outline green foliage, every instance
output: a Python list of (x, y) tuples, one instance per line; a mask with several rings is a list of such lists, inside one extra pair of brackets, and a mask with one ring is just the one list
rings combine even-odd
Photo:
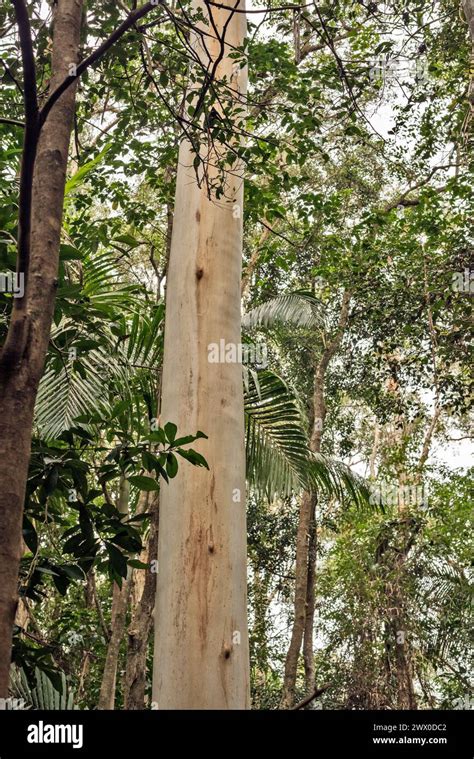
[(20, 668), (12, 668), (10, 684), (10, 689), (14, 698), (21, 700), (23, 709), (46, 710), (73, 710), (79, 708), (74, 703), (74, 693), (68, 687), (64, 673), (60, 673), (60, 688), (56, 689), (46, 673), (36, 668), (35, 673), (35, 686), (31, 687), (24, 670)]

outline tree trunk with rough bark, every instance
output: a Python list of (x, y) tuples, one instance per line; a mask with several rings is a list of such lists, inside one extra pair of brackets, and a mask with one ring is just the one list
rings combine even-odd
[[(131, 710), (141, 710), (145, 708), (146, 664), (148, 644), (153, 623), (153, 612), (155, 604), (156, 584), (156, 573), (150, 569), (146, 571), (143, 588), (141, 593), (132, 612), (132, 616), (128, 631), (128, 638), (127, 659), (124, 688), (124, 708)], [(142, 561), (149, 562), (156, 557), (158, 550), (159, 512), (159, 495), (155, 493), (149, 509), (151, 513), (151, 520), (145, 557), (140, 557)], [(134, 577), (136, 572), (142, 570), (134, 570)]]
[[(117, 671), (120, 647), (124, 634), (130, 590), (129, 577), (122, 579), (121, 586), (114, 582), (111, 615), (111, 631), (104, 668), (99, 696), (98, 709), (103, 710), (113, 710), (115, 705), (115, 698)], [(130, 487), (128, 482), (123, 476), (120, 481), (117, 509), (124, 519), (129, 513), (129, 505)]]
[(314, 644), (314, 625), (315, 603), (316, 599), (315, 594), (316, 567), (317, 549), (317, 533), (316, 514), (317, 496), (313, 492), (311, 500), (311, 509), (309, 527), (308, 554), (307, 581), (305, 625), (303, 639), (303, 655), (305, 674), (306, 691), (308, 695), (314, 691), (315, 687)]
[[(241, 281), (243, 181), (241, 167), (225, 173), (224, 195), (217, 196), (212, 183), (221, 180), (216, 167), (216, 145), (209, 144), (203, 148), (207, 179), (201, 174), (199, 185), (193, 163), (196, 157), (187, 140), (180, 147), (172, 241), (166, 295), (167, 301), (161, 418), (178, 424), (179, 434), (186, 435), (201, 430), (209, 437), (198, 447), (208, 462), (209, 470), (182, 464), (177, 477), (161, 490), (154, 662), (153, 699), (160, 709), (244, 709), (249, 707), (249, 673), (246, 593), (246, 540), (244, 428), (242, 370), (239, 362), (210, 362), (211, 346), (220, 344), (221, 339), (235, 348), (240, 344), (240, 285)], [(237, 103), (246, 90), (246, 69), (237, 67), (228, 53), (243, 44), (246, 31), (245, 12), (237, 13), (196, 0), (192, 8), (201, 10), (206, 20), (212, 12), (213, 25), (200, 23), (207, 36), (191, 35), (193, 48), (208, 71), (215, 68), (215, 80), (228, 79), (228, 93)], [(225, 46), (216, 38), (225, 32)], [(244, 12), (244, 3), (240, 2), (237, 9)]]
[[(40, 135), (35, 157), (23, 158), (22, 172), (25, 176), (25, 162), (32, 159), (35, 167), (31, 201), (31, 216), (19, 231), (22, 252), (19, 271), (25, 274), (25, 296), (16, 301), (7, 339), (0, 356), (0, 511), (0, 697), (7, 697), (13, 624), (18, 598), (17, 586), (21, 547), (22, 515), (31, 444), (33, 414), (38, 385), (43, 371), (53, 313), (57, 283), (58, 261), (66, 172), (75, 101), (75, 85), (71, 85), (54, 105)], [(59, 0), (55, 10), (52, 52), (50, 93), (68, 76), (70, 64), (78, 61), (83, 0)], [(30, 79), (34, 80), (34, 62), (31, 55), (23, 67), (33, 69)], [(15, 3), (15, 8), (21, 15), (21, 3)], [(30, 83), (25, 92), (36, 88)], [(25, 30), (25, 17), (20, 23)], [(25, 261), (25, 250), (30, 261)]]
[(306, 614), (306, 604), (308, 573), (308, 556), (309, 530), (311, 518), (312, 498), (310, 493), (304, 491), (300, 503), (296, 548), (295, 586), (294, 607), (294, 618), (291, 639), (285, 663), (285, 668), (283, 688), (282, 707), (289, 709), (295, 704), (295, 693), (298, 662), (305, 628)]

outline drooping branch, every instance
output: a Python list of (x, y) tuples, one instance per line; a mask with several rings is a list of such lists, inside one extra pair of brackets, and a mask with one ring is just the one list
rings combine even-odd
[[(420, 197), (407, 197), (413, 192), (426, 186), (437, 171), (444, 170), (456, 167), (456, 164), (450, 164), (436, 166), (431, 169), (427, 176), (415, 184), (411, 186), (393, 201), (387, 203), (383, 209), (384, 212), (387, 213), (399, 207), (412, 207), (420, 204)], [(447, 189), (447, 185), (443, 185), (439, 187), (433, 188), (434, 192), (441, 193)]]
[(206, 0), (206, 4), (222, 9), (233, 11), (237, 13), (255, 14), (264, 13), (271, 13), (288, 10), (300, 10), (303, 8), (307, 8), (311, 7), (311, 3), (300, 5), (294, 5), (296, 4), (277, 6), (268, 8), (246, 9), (241, 9), (235, 10), (231, 5), (214, 2), (210, 0)]

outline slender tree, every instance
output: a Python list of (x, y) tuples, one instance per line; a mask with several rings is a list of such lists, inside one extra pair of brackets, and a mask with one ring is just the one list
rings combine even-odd
[[(37, 388), (43, 369), (54, 305), (66, 171), (75, 100), (75, 85), (70, 86), (55, 103), (41, 131), (37, 97), (35, 65), (28, 14), (25, 2), (14, 0), (22, 51), (26, 123), (20, 185), (20, 200), (18, 274), (24, 278), (25, 296), (16, 300), (8, 335), (0, 357), (0, 531), (0, 697), (7, 696), (13, 621), (17, 603), (17, 585), (21, 546), (22, 512), (31, 442), (32, 421)], [(51, 67), (50, 93), (54, 92), (70, 73), (70, 66), (78, 61), (82, 8), (82, 0), (60, 0), (55, 12)]]
[[(313, 633), (315, 602), (315, 593), (316, 531), (315, 514), (317, 493), (305, 491), (301, 497), (297, 535), (296, 553), (294, 612), (293, 627), (285, 664), (284, 684), (282, 698), (282, 704), (287, 708), (294, 706), (298, 663), (302, 642), (305, 666), (306, 688), (309, 695), (314, 689)], [(311, 451), (320, 454), (324, 422), (326, 415), (326, 406), (324, 398), (324, 386), (327, 368), (340, 346), (348, 320), (351, 293), (346, 289), (343, 294), (337, 329), (333, 335), (329, 336), (320, 359), (317, 361), (314, 374), (314, 388), (311, 415), (312, 426), (310, 443)]]
[[(120, 648), (126, 622), (127, 609), (130, 592), (130, 576), (123, 578), (120, 587), (115, 581), (113, 584), (111, 618), (111, 632), (102, 679), (99, 697), (98, 708), (103, 709), (113, 710), (115, 705), (115, 698), (117, 671)], [(117, 508), (124, 520), (129, 514), (130, 486), (128, 481), (123, 475), (120, 480)]]

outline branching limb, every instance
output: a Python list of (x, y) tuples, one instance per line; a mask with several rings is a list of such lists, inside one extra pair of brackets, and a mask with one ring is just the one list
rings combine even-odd
[(133, 11), (101, 45), (86, 58), (75, 67), (75, 72), (66, 78), (49, 97), (40, 112), (40, 124), (43, 125), (47, 118), (53, 106), (65, 91), (90, 67), (95, 63), (140, 19), (153, 9), (161, 5), (162, 0), (154, 0)]

